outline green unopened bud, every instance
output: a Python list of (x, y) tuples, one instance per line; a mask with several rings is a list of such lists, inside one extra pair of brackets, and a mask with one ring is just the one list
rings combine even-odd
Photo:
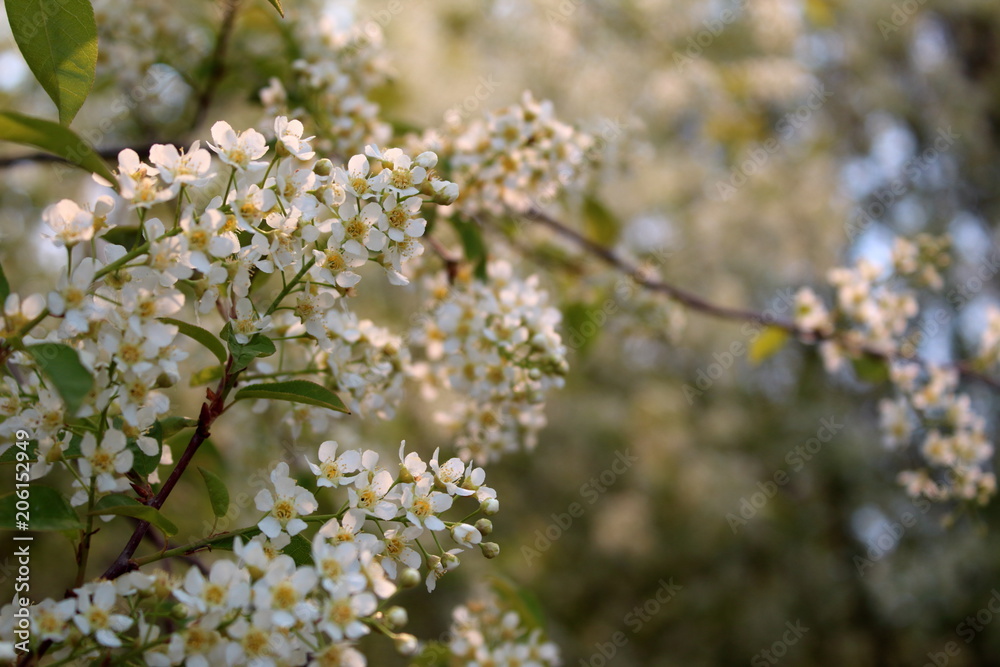
[(329, 159), (323, 158), (316, 162), (316, 163), (313, 167), (313, 172), (320, 176), (327, 176), (331, 174), (333, 169), (333, 163)]
[(476, 529), (485, 537), (491, 534), (493, 529), (492, 523), (489, 519), (481, 518), (474, 524)]
[(412, 588), (420, 584), (421, 580), (421, 574), (416, 568), (405, 568), (399, 573), (398, 582), (399, 586), (405, 589)]
[(496, 557), (500, 554), (500, 548), (498, 544), (494, 542), (483, 542), (479, 545), (483, 554), (488, 560)]
[(498, 512), (500, 507), (497, 499), (493, 498), (489, 498), (481, 502), (480, 509), (485, 515), (490, 516), (494, 515)]

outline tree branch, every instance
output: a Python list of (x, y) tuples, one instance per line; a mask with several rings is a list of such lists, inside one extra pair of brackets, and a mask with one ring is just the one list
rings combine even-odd
[[(806, 329), (789, 320), (776, 319), (757, 311), (723, 306), (712, 303), (693, 293), (661, 280), (652, 278), (640, 267), (629, 262), (610, 249), (588, 238), (537, 207), (532, 207), (522, 215), (525, 219), (537, 222), (569, 240), (588, 253), (600, 259), (605, 263), (630, 277), (639, 285), (646, 289), (663, 294), (669, 299), (698, 312), (723, 319), (759, 323), (782, 329), (809, 344), (840, 338), (837, 333)], [(961, 375), (1000, 390), (1000, 381), (973, 369), (967, 363), (959, 362), (952, 365)], [(881, 350), (864, 347), (855, 351), (889, 362), (897, 357)], [(922, 365), (927, 363), (918, 357), (907, 357), (906, 359)]]

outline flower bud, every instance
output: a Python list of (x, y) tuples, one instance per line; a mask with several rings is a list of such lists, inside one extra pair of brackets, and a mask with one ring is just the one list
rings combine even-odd
[(408, 615), (406, 610), (400, 606), (391, 606), (385, 613), (385, 621), (391, 629), (397, 629), (405, 626), (408, 621)]
[(499, 503), (497, 499), (493, 498), (489, 498), (481, 502), (480, 509), (485, 515), (490, 516), (495, 515), (499, 510)]
[(398, 583), (400, 587), (405, 589), (414, 587), (420, 584), (421, 580), (421, 574), (416, 568), (404, 568), (399, 574), (398, 579)]
[(474, 524), (476, 529), (485, 537), (491, 534), (493, 529), (492, 523), (489, 519), (481, 518)]
[(500, 548), (498, 544), (494, 542), (483, 542), (479, 545), (483, 554), (488, 560), (496, 557), (500, 554)]
[(414, 161), (417, 165), (426, 169), (434, 167), (438, 161), (438, 157), (434, 152), (426, 151), (419, 154)]
[(313, 167), (313, 172), (320, 176), (327, 176), (331, 174), (333, 169), (333, 164), (329, 159), (323, 158), (316, 162), (316, 163)]
[(456, 555), (449, 553), (445, 553), (442, 557), (442, 563), (446, 570), (451, 571), (458, 567), (459, 563), (459, 559)]
[(397, 635), (394, 639), (395, 648), (399, 654), (407, 656), (415, 655), (419, 648), (419, 643), (417, 639), (414, 635), (406, 633)]

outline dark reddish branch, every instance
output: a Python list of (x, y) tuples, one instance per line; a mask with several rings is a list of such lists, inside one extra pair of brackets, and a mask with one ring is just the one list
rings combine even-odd
[[(226, 371), (219, 384), (217, 391), (207, 390), (207, 400), (202, 406), (196, 429), (182, 455), (156, 495), (147, 504), (156, 509), (160, 509), (184, 473), (202, 443), (209, 437), (211, 425), (224, 410), (224, 401), (235, 380), (235, 374), (231, 376), (229, 370), (233, 364), (230, 356), (226, 366)], [(102, 575), (103, 579), (112, 580), (137, 567), (132, 558), (150, 527), (148, 522), (140, 521), (120, 554)]]
[[(588, 238), (538, 208), (532, 208), (523, 214), (525, 218), (537, 222), (570, 240), (585, 251), (632, 278), (638, 284), (646, 289), (664, 294), (672, 300), (693, 310), (724, 319), (752, 322), (782, 329), (807, 342), (815, 342), (837, 338), (837, 334), (801, 328), (794, 321), (776, 319), (757, 311), (720, 306), (712, 303), (692, 293), (660, 280), (651, 278), (641, 267), (632, 264), (621, 257), (611, 249)], [(967, 363), (959, 362), (951, 366), (965, 377), (985, 384), (1000, 391), (1000, 381), (973, 369)], [(891, 362), (895, 357), (879, 350), (863, 348), (858, 352)], [(909, 357), (908, 360), (924, 365), (924, 361), (917, 357)]]

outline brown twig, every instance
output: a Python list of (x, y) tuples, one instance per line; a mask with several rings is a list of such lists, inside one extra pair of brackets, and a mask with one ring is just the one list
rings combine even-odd
[(225, 73), (225, 59), (230, 39), (235, 23), (236, 16), (240, 0), (224, 0), (225, 7), (221, 25), (216, 37), (215, 45), (209, 61), (207, 77), (196, 102), (195, 112), (191, 125), (192, 129), (197, 128), (203, 122), (212, 103), (217, 88)]
[[(778, 319), (753, 310), (720, 306), (688, 291), (661, 280), (652, 278), (640, 267), (629, 262), (610, 249), (588, 238), (542, 210), (534, 207), (523, 214), (526, 219), (537, 222), (571, 241), (583, 250), (630, 277), (639, 285), (648, 290), (664, 294), (668, 298), (697, 312), (723, 319), (750, 322), (782, 329), (808, 343), (838, 339), (838, 333), (807, 329), (799, 326), (794, 321)], [(1000, 381), (975, 370), (963, 362), (952, 365), (961, 375), (1000, 390)], [(864, 347), (856, 352), (886, 361), (891, 361), (897, 357), (881, 350)], [(906, 357), (910, 361), (924, 365), (924, 361), (917, 357)]]

